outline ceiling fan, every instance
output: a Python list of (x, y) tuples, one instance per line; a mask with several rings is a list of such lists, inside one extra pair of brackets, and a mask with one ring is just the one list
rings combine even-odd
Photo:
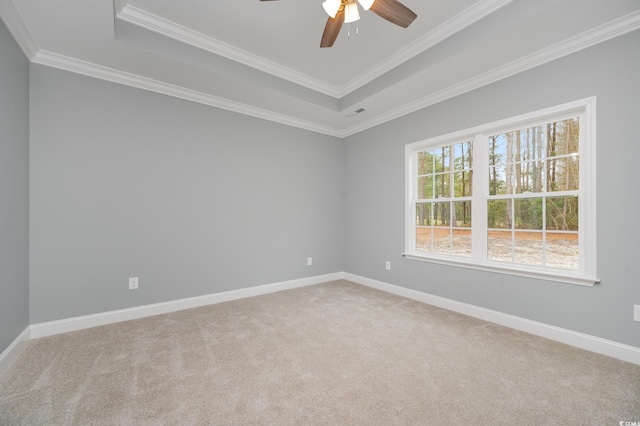
[[(323, 6), (329, 17), (323, 32), (320, 45), (321, 48), (332, 47), (342, 27), (343, 23), (347, 23), (356, 21), (360, 18), (358, 10), (358, 2), (362, 6), (365, 11), (370, 10), (386, 20), (402, 27), (406, 28), (416, 19), (417, 15), (403, 4), (396, 0), (324, 0)], [(259, 0), (262, 1), (275, 1), (273, 0)]]

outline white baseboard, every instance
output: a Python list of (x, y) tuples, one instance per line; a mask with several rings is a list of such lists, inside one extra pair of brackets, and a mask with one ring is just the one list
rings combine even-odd
[(488, 309), (465, 303), (398, 286), (345, 272), (343, 278), (352, 282), (418, 301), (463, 314), (553, 340), (576, 347), (622, 360), (635, 364), (640, 365), (640, 348), (561, 328)]
[(104, 325), (162, 314), (209, 305), (246, 298), (301, 287), (342, 279), (343, 272), (335, 273), (258, 286), (242, 289), (176, 300), (160, 303), (113, 311), (42, 323), (31, 325), (31, 338), (37, 338)]
[(30, 331), (30, 327), (27, 327), (0, 355), (0, 377), (4, 374), (22, 351), (29, 341), (31, 336)]
[(256, 296), (342, 279), (435, 306), (536, 335), (566, 344), (640, 365), (640, 348), (635, 347), (515, 316), (465, 303), (344, 272), (317, 276), (196, 297), (182, 299), (161, 303), (43, 323), (31, 325), (0, 356), (0, 375), (17, 356), (29, 339), (47, 336), (130, 320)]

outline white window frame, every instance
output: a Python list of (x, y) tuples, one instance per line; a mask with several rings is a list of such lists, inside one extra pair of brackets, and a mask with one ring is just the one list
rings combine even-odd
[[(592, 286), (600, 281), (597, 277), (596, 210), (596, 97), (590, 97), (585, 99), (513, 117), (468, 129), (412, 143), (405, 146), (405, 251), (404, 256), (409, 259), (546, 280), (588, 286)], [(566, 270), (543, 266), (534, 266), (487, 260), (487, 229), (488, 167), (489, 161), (488, 138), (493, 135), (555, 121), (566, 119), (571, 117), (580, 117), (580, 130), (579, 153), (580, 157), (579, 186), (579, 268), (575, 270)], [(427, 149), (448, 144), (455, 144), (466, 141), (473, 141), (474, 156), (473, 161), (472, 230), (472, 256), (466, 257), (420, 252), (416, 250), (417, 154)]]

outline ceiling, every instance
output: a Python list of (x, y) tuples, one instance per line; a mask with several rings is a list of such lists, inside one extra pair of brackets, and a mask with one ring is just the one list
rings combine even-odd
[(407, 30), (389, 23), (370, 11), (361, 11), (361, 20), (350, 25), (350, 38), (344, 27), (333, 48), (321, 49), (318, 44), (327, 19), (320, 0), (287, 0), (264, 2), (257, 0), (214, 1), (194, 0), (68, 0), (63, 3), (46, 0), (0, 0), (0, 16), (32, 62), (165, 94), (343, 138), (433, 104), (640, 28), (640, 3), (636, 0), (401, 0), (419, 16)]

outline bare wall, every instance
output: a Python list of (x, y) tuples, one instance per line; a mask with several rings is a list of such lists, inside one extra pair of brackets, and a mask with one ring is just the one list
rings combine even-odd
[(28, 174), (29, 166), (29, 62), (14, 40), (2, 21), (0, 21), (0, 354), (29, 326), (28, 228), (29, 212)]
[[(344, 145), (342, 140), (161, 95), (36, 65), (31, 72), (31, 324), (324, 274), (343, 271), (343, 175)], [(140, 289), (128, 291), (128, 277), (140, 277)], [(307, 256), (313, 256), (313, 267), (306, 266)]]
[[(635, 32), (355, 135), (345, 141), (159, 95), (38, 66), (31, 70), (31, 323), (35, 323), (345, 270), (348, 272), (596, 336), (640, 347), (640, 323), (632, 321), (632, 304), (640, 304), (640, 287), (635, 269), (640, 233), (634, 222), (640, 207), (640, 195), (633, 180), (640, 152), (639, 133), (633, 128), (639, 112), (640, 86), (638, 82), (640, 32)], [(590, 96), (598, 97), (598, 271), (603, 283), (591, 288), (404, 260), (404, 144)], [(129, 276), (140, 276), (142, 288), (131, 292), (125, 287)], [(393, 270), (384, 271), (384, 260), (392, 260)], [(306, 256), (314, 256), (314, 266), (306, 267)]]
[[(637, 270), (640, 253), (640, 230), (637, 218), (640, 211), (640, 192), (638, 188), (638, 161), (640, 157), (640, 133), (636, 127), (640, 116), (640, 86), (638, 78), (640, 67), (640, 31), (632, 33), (444, 102), (353, 136), (346, 139), (346, 246), (345, 271), (363, 276), (490, 309), (640, 347), (640, 322), (633, 322), (633, 304), (640, 304), (640, 281)], [(592, 288), (451, 267), (403, 259), (404, 247), (404, 146), (409, 143), (591, 96), (597, 96), (597, 202), (598, 274), (603, 282)], [(392, 260), (392, 271), (384, 270), (385, 260)]]

